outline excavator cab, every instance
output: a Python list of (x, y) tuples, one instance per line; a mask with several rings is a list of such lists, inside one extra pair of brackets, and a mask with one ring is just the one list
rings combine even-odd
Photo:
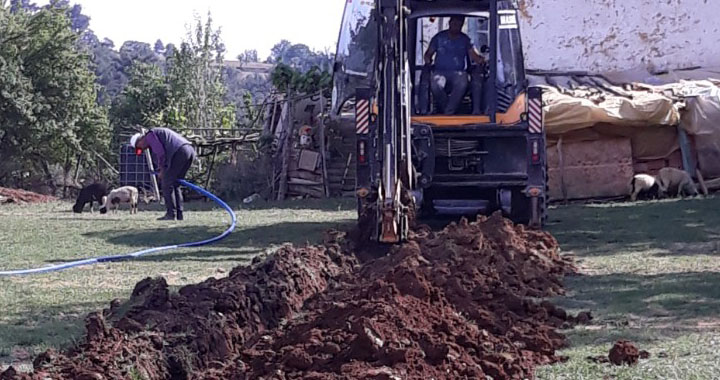
[[(541, 89), (529, 87), (526, 80), (518, 14), (515, 0), (366, 0), (347, 2), (339, 40), (334, 72), (333, 115), (338, 116), (343, 108), (354, 107), (357, 151), (357, 193), (360, 213), (369, 216), (376, 227), (373, 239), (382, 242), (393, 243), (403, 240), (414, 216), (463, 215), (488, 214), (497, 211), (519, 223), (541, 228), (546, 216), (547, 173)], [(434, 38), (448, 29), (451, 19), (459, 15), (464, 19), (462, 33), (483, 62), (467, 58), (466, 63), (456, 66), (451, 77), (427, 62), (426, 54)], [(455, 96), (456, 104), (447, 108), (447, 96)]]

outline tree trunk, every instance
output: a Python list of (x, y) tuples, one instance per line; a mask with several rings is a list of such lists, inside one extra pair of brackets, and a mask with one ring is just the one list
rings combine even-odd
[(82, 163), (83, 159), (83, 155), (78, 155), (76, 169), (75, 167), (75, 172), (73, 178), (73, 180), (74, 184), (78, 183), (80, 170)]
[(67, 197), (68, 179), (70, 172), (72, 168), (72, 163), (70, 153), (68, 153), (67, 152), (65, 161), (63, 167), (63, 183), (62, 198), (64, 199)]
[(290, 157), (290, 151), (292, 144), (292, 140), (294, 128), (293, 111), (293, 104), (292, 95), (288, 93), (288, 99), (286, 120), (284, 141), (282, 155), (282, 163), (280, 179), (280, 185), (277, 200), (282, 201), (286, 199), (288, 187), (288, 169)]
[(320, 116), (319, 120), (320, 136), (321, 155), (322, 165), (322, 173), (324, 193), (325, 197), (329, 199), (330, 195), (329, 182), (327, 168), (327, 156), (326, 152), (327, 148), (326, 143), (326, 127), (324, 122), (325, 104), (325, 99), (322, 90), (319, 91), (320, 103)]
[(45, 175), (47, 184), (50, 188), (53, 196), (57, 195), (57, 187), (53, 178), (49, 163), (48, 161), (44, 159), (40, 159), (41, 165), (42, 165), (42, 169)]

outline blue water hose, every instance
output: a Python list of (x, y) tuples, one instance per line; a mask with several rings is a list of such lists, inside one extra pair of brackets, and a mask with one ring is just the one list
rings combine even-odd
[(203, 188), (193, 184), (184, 180), (179, 180), (180, 183), (209, 198), (225, 209), (231, 218), (231, 223), (228, 229), (221, 234), (215, 237), (206, 240), (147, 249), (129, 254), (92, 258), (69, 262), (40, 268), (6, 271), (0, 271), (0, 277), (19, 276), (48, 273), (61, 271), (77, 267), (91, 265), (101, 263), (108, 263), (131, 260), (150, 254), (182, 248), (197, 247), (213, 244), (227, 237), (235, 229), (237, 221), (236, 215), (230, 206), (221, 199)]

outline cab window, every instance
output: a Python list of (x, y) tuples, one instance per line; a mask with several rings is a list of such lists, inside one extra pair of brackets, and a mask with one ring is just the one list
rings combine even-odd
[(374, 9), (374, 1), (366, 0), (347, 1), (342, 24), (336, 54), (334, 75), (333, 104), (333, 110), (337, 113), (346, 101), (355, 96), (355, 90), (360, 87), (369, 87), (374, 77), (374, 67), (377, 48), (377, 28), (372, 14)]

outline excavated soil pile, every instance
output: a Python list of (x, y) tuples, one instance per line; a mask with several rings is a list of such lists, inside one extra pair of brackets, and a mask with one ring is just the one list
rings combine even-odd
[(46, 203), (58, 200), (57, 198), (28, 191), (8, 188), (0, 187), (0, 204), (11, 203)]
[(333, 279), (343, 273), (351, 273), (354, 262), (351, 257), (339, 254), (339, 245), (298, 249), (285, 247), (263, 262), (257, 262), (249, 267), (237, 267), (223, 280), (210, 279), (200, 284), (183, 287), (177, 294), (170, 295), (167, 283), (162, 279), (155, 280), (147, 279), (137, 284), (127, 304), (112, 303), (110, 309), (90, 315), (85, 322), (87, 331), (84, 343), (64, 355), (50, 352), (40, 355), (34, 362), (35, 374), (31, 377), (13, 377), (23, 379), (121, 379), (132, 378), (133, 374), (146, 379), (169, 379), (202, 378), (203, 369), (223, 368), (246, 346), (248, 339), (278, 327), (281, 321), (298, 313), (308, 298), (325, 290)]
[(625, 365), (632, 366), (638, 364), (639, 359), (648, 359), (650, 356), (649, 352), (637, 348), (634, 343), (626, 340), (619, 340), (614, 344), (609, 353), (608, 356), (602, 356), (588, 357), (589, 360), (598, 363), (611, 363), (618, 366)]
[(638, 363), (640, 356), (639, 350), (637, 348), (634, 344), (628, 341), (621, 340), (617, 342), (611, 349), (608, 356), (610, 362), (615, 365), (634, 365)]
[(3, 374), (8, 379), (107, 379), (141, 377), (152, 379), (266, 379), (449, 379), (472, 378), (518, 379), (531, 377), (535, 366), (563, 360), (554, 353), (566, 340), (554, 330), (590, 319), (589, 313), (575, 318), (539, 298), (562, 293), (561, 278), (575, 268), (557, 253), (557, 242), (547, 233), (528, 231), (496, 216), (473, 223), (461, 222), (436, 233), (422, 227), (412, 235), (409, 243), (393, 249), (388, 256), (362, 264), (336, 242), (327, 242), (323, 247), (283, 248), (264, 262), (233, 270), (229, 277), (183, 288), (172, 296), (163, 280), (146, 280), (138, 284), (128, 305), (113, 304), (109, 310), (88, 317), (86, 342), (64, 354), (49, 352), (36, 358), (34, 375)]

